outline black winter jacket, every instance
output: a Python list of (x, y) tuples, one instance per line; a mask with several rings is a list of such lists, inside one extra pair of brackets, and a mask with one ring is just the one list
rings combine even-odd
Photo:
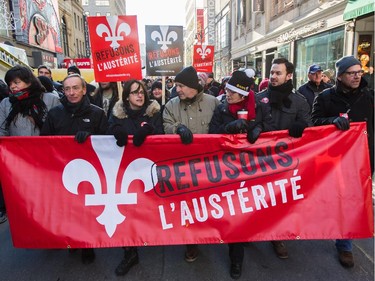
[(163, 128), (162, 119), (160, 111), (160, 107), (159, 103), (155, 100), (151, 100), (149, 104), (141, 109), (136, 111), (130, 109), (125, 107), (122, 100), (121, 100), (116, 103), (114, 108), (113, 113), (109, 120), (109, 127), (108, 134), (113, 134), (113, 127), (120, 125), (124, 127), (129, 135), (134, 135), (136, 131), (140, 128), (142, 123), (145, 122), (149, 123), (154, 129), (152, 134), (163, 134)]
[(307, 100), (308, 104), (310, 105), (310, 109), (312, 109), (312, 107), (315, 97), (324, 90), (331, 87), (333, 85), (322, 82), (321, 82), (318, 87), (314, 82), (308, 81), (308, 82), (299, 87), (298, 92), (304, 96)]
[(102, 109), (90, 103), (90, 102), (86, 94), (79, 106), (71, 107), (71, 104), (67, 100), (65, 96), (60, 100), (62, 104), (53, 108), (49, 111), (45, 122), (41, 131), (41, 135), (74, 135), (79, 131), (86, 131), (94, 135), (104, 135), (108, 128), (108, 122), (104, 112)]
[[(215, 110), (209, 126), (209, 134), (227, 134), (225, 127), (227, 124), (237, 119), (230, 113), (228, 108), (229, 104), (225, 101), (217, 106)], [(256, 117), (255, 121), (257, 127), (261, 128), (262, 133), (263, 132), (276, 130), (275, 126), (270, 113), (270, 108), (260, 103), (256, 103)]]

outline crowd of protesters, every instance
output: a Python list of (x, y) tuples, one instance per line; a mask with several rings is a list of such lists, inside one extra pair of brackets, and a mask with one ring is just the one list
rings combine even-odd
[[(285, 58), (274, 58), (268, 77), (255, 86), (255, 72), (251, 69), (239, 69), (217, 83), (212, 73), (199, 73), (191, 66), (184, 68), (174, 78), (158, 79), (129, 80), (124, 83), (120, 93), (116, 82), (100, 82), (97, 88), (88, 85), (80, 75), (79, 69), (75, 66), (68, 69), (66, 78), (60, 83), (53, 81), (49, 67), (43, 66), (38, 67), (38, 79), (28, 67), (18, 66), (9, 69), (0, 85), (1, 94), (0, 113), (0, 136), (74, 135), (77, 142), (82, 144), (91, 135), (113, 134), (118, 146), (128, 145), (128, 136), (133, 134), (133, 145), (142, 146), (149, 135), (166, 134), (178, 134), (184, 146), (193, 143), (195, 134), (232, 134), (245, 133), (250, 143), (256, 143), (262, 132), (286, 130), (292, 138), (301, 138), (306, 127), (333, 124), (340, 130), (349, 130), (351, 122), (366, 121), (369, 141), (369, 150), (372, 174), (374, 170), (374, 92), (368, 79), (364, 79), (364, 71), (359, 60), (352, 56), (346, 56), (336, 61), (336, 75), (330, 70), (324, 70), (317, 64), (313, 64), (307, 69), (308, 81), (296, 90), (293, 84), (294, 65)], [(230, 263), (229, 274), (234, 280), (241, 277), (244, 254), (244, 243), (230, 243), (229, 248)], [(124, 256), (115, 270), (115, 275), (124, 275), (140, 261), (136, 247), (124, 247)], [(352, 240), (336, 240), (339, 262), (345, 267), (353, 267)], [(276, 255), (283, 260), (288, 258), (287, 244), (283, 241), (271, 241)], [(196, 244), (187, 245), (184, 257), (187, 262), (194, 262), (199, 256), (200, 250)], [(92, 263), (95, 259), (94, 249), (85, 249), (82, 253), (82, 263)], [(4, 199), (0, 196), (0, 223), (7, 221)], [(92, 120), (89, 124), (81, 120), (88, 118)]]

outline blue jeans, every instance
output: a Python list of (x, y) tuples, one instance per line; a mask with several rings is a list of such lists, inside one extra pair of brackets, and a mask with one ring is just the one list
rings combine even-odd
[(352, 249), (352, 240), (348, 239), (337, 239), (335, 244), (338, 251), (350, 251), (351, 253)]

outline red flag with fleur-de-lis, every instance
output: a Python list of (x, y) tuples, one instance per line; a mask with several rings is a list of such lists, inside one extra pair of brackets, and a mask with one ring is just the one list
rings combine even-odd
[(212, 45), (194, 45), (193, 64), (194, 68), (199, 72), (212, 72), (214, 60), (214, 46)]
[(91, 50), (95, 77), (96, 82), (110, 82), (125, 81), (131, 79), (142, 79), (140, 47), (139, 46), (137, 22), (137, 16), (90, 16), (87, 17), (90, 37)]

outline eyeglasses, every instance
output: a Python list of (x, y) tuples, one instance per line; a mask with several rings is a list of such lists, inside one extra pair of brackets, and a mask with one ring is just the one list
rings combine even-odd
[(140, 89), (136, 89), (138, 90), (131, 91), (130, 94), (135, 95), (140, 95), (138, 94), (143, 95), (144, 95), (144, 91)]
[(362, 70), (358, 70), (360, 71), (356, 71), (344, 72), (347, 74), (352, 77), (357, 76), (361, 77), (364, 73), (364, 71)]

